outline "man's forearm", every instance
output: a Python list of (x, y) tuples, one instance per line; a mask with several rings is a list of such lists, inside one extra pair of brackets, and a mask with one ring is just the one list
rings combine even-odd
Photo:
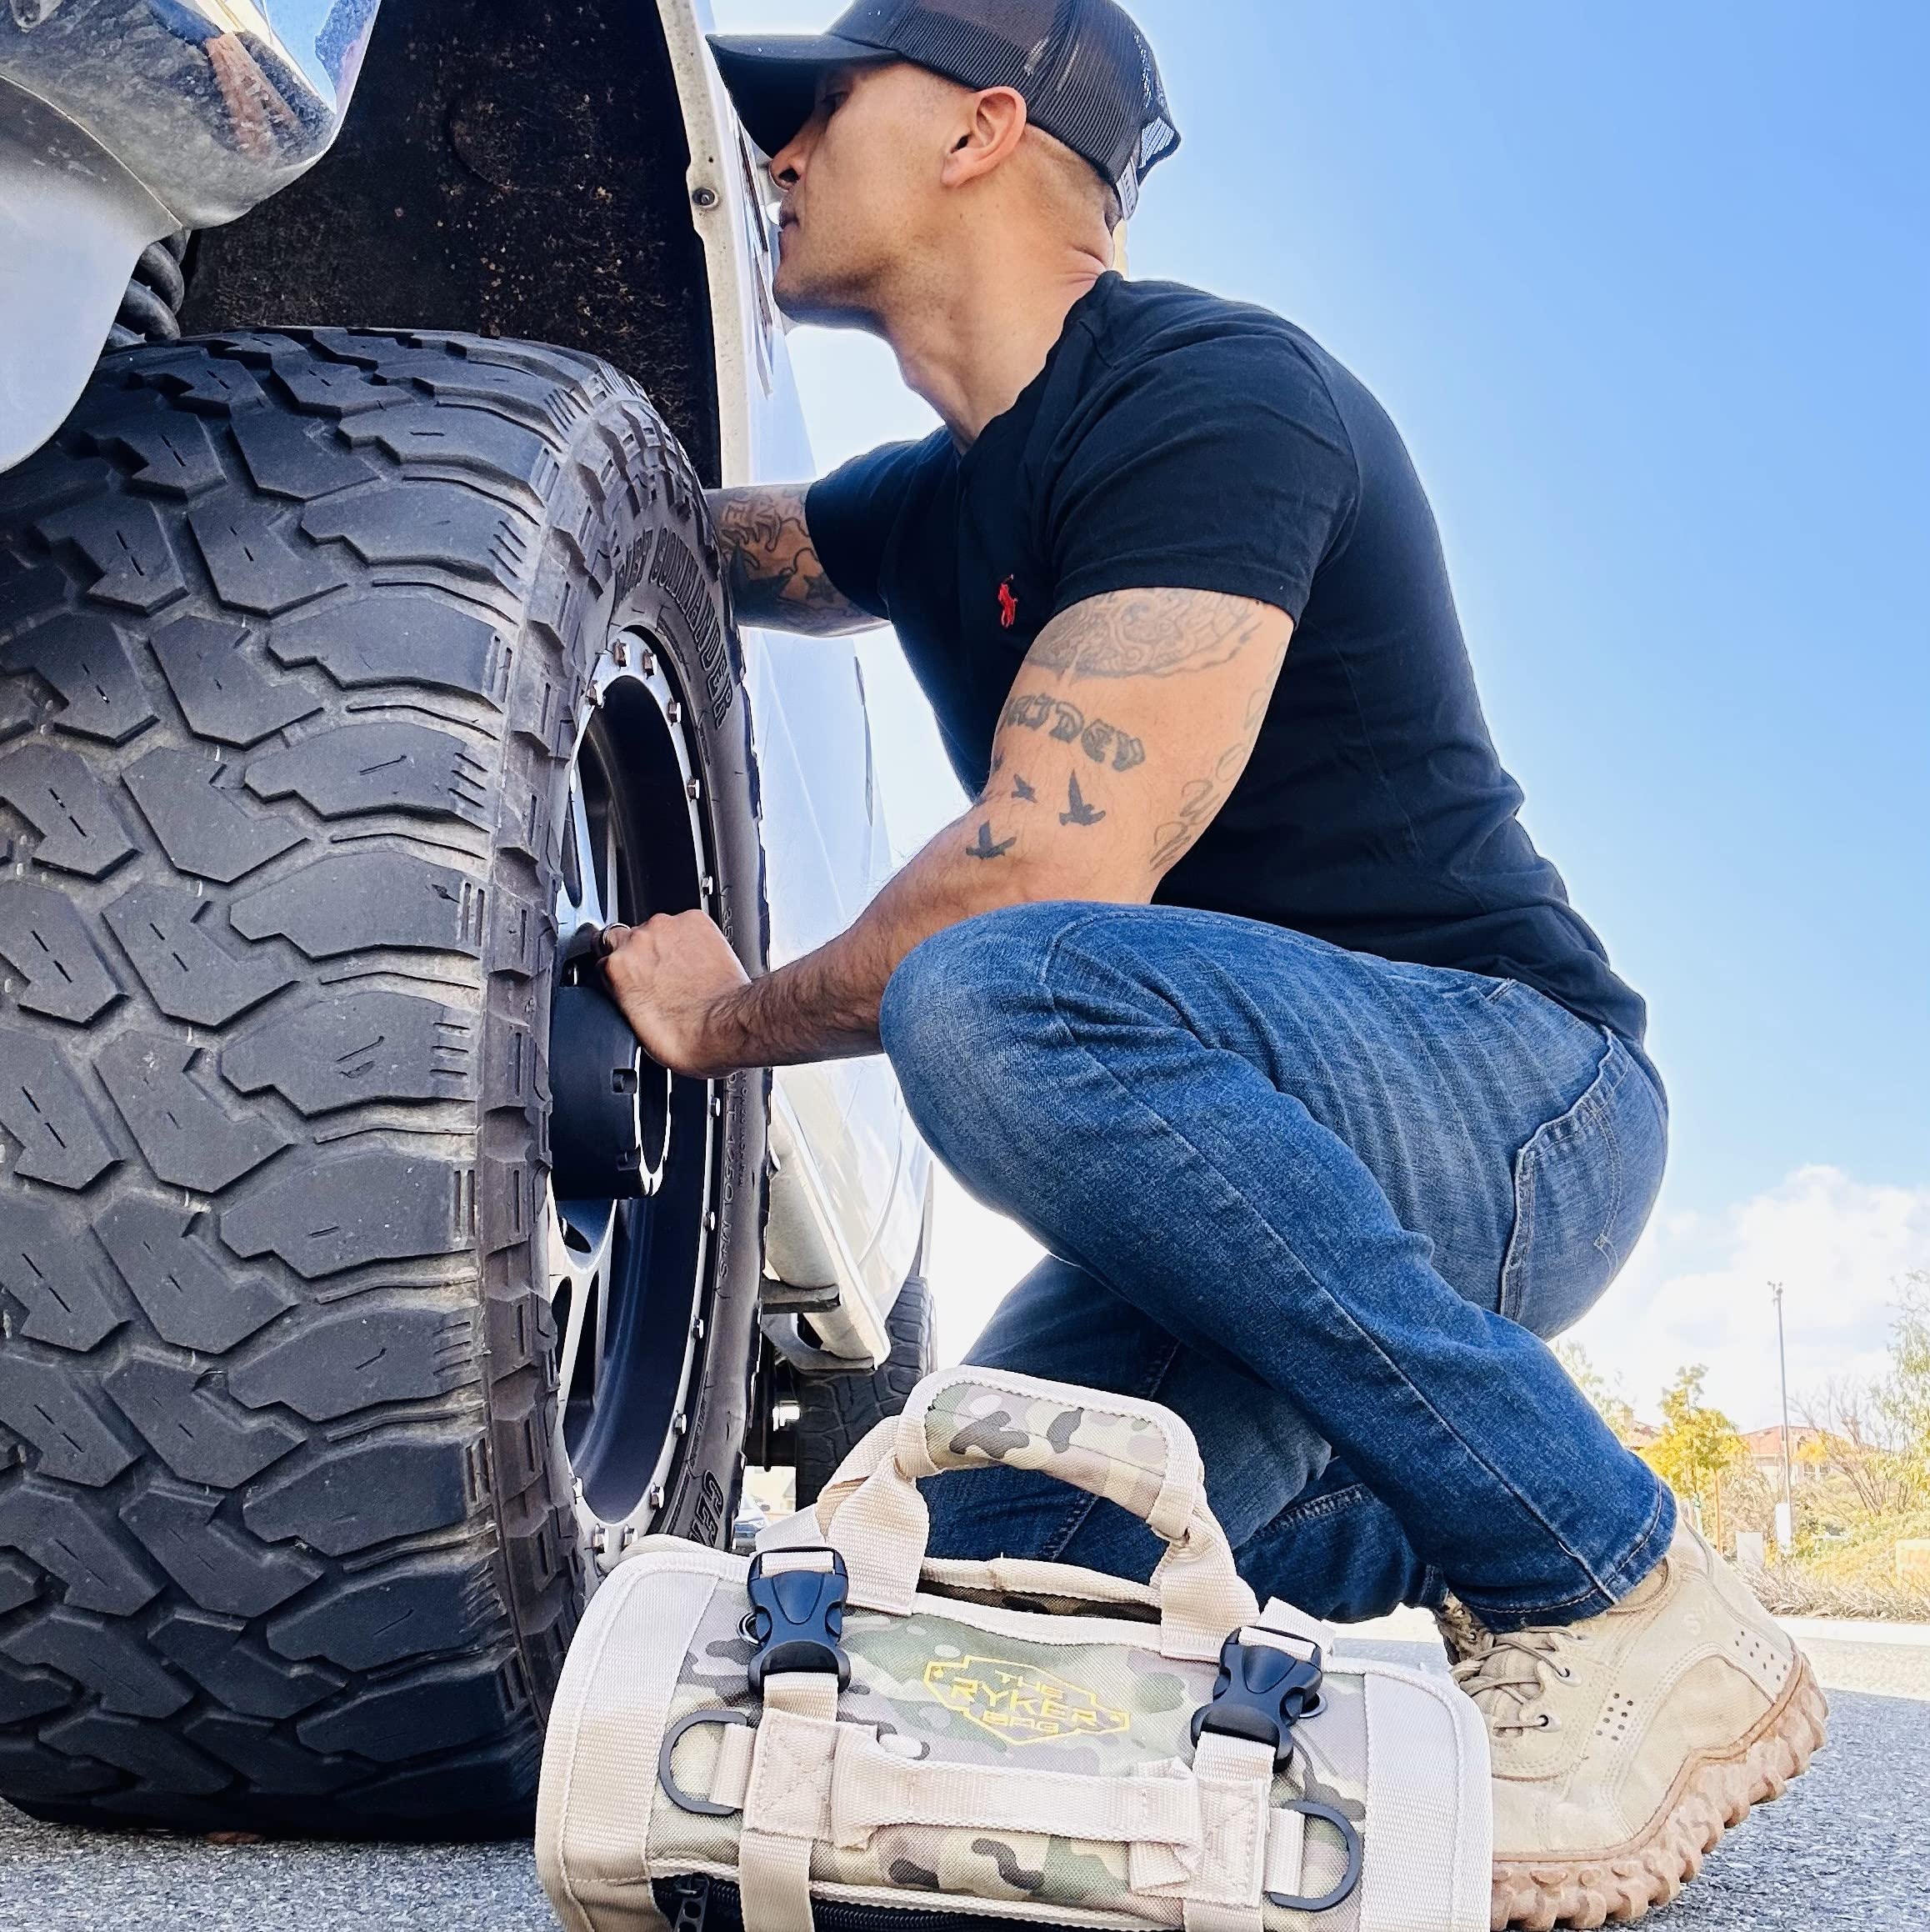
[(908, 864), (848, 930), (812, 954), (749, 983), (727, 938), (702, 913), (660, 915), (611, 943), (606, 968), (612, 991), (644, 1044), (662, 1064), (691, 1078), (878, 1052), (882, 997), (900, 961), (932, 933), (1002, 906), (1048, 900), (1144, 905), (1213, 817), (1247, 767), (1288, 646), (1292, 619), (1279, 608), (1227, 594), (1159, 589), (1103, 594), (1054, 617), (1029, 653), (998, 723), (988, 783), (973, 804)]
[(742, 623), (821, 635), (841, 635), (876, 626), (878, 620), (850, 603), (831, 584), (806, 524), (805, 486), (760, 485), (706, 493), (729, 574), (734, 613)]
[(728, 995), (715, 1017), (717, 1050), (733, 1066), (785, 1065), (880, 1052), (879, 1009), (886, 987), (898, 963), (925, 938), (978, 913), (1035, 898), (1093, 896), (1040, 868), (1016, 862), (990, 831), (983, 806), (977, 804), (935, 838), (892, 879), (852, 925), (824, 946)]

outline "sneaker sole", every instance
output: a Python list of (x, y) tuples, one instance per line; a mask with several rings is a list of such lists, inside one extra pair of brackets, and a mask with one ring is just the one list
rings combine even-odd
[(1590, 1928), (1632, 1922), (1672, 1899), (1698, 1872), (1705, 1855), (1756, 1805), (1779, 1797), (1826, 1741), (1828, 1705), (1807, 1659), (1798, 1650), (1794, 1673), (1778, 1700), (1732, 1749), (1719, 1756), (1699, 1754), (1682, 1774), (1657, 1823), (1640, 1839), (1582, 1861), (1496, 1860), (1492, 1896), (1492, 1932), (1552, 1932), (1556, 1927)]

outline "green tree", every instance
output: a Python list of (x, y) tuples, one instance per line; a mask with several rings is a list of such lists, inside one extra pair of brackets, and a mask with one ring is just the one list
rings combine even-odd
[(1914, 1272), (1901, 1281), (1898, 1313), (1892, 1330), (1889, 1372), (1876, 1393), (1875, 1404), (1894, 1446), (1892, 1453), (1901, 1484), (1915, 1499), (1930, 1498), (1930, 1274)]
[(1560, 1364), (1624, 1446), (1633, 1444), (1637, 1426), (1635, 1412), (1619, 1381), (1611, 1382), (1594, 1364), (1582, 1344), (1566, 1339), (1554, 1342), (1552, 1350)]
[(1697, 1364), (1680, 1369), (1661, 1399), (1662, 1426), (1658, 1436), (1641, 1453), (1682, 1499), (1695, 1499), (1711, 1515), (1711, 1534), (1721, 1539), (1721, 1489), (1724, 1477), (1748, 1464), (1747, 1446), (1729, 1417), (1702, 1399), (1707, 1367)]

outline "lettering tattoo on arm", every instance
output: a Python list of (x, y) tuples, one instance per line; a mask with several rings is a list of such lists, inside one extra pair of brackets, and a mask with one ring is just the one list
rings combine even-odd
[(1087, 757), (1102, 765), (1110, 758), (1113, 770), (1122, 773), (1146, 761), (1144, 742), (1095, 717), (1089, 719), (1079, 708), (1048, 693), (1030, 692), (1009, 700), (1002, 716), (999, 725), (1047, 731), (1053, 742), (1078, 743)]
[[(1145, 897), (1206, 831), (1235, 788), (1255, 748), (1285, 657), (1292, 625), (1282, 610), (1252, 600), (1188, 590), (1112, 593), (1061, 613), (1038, 638), (1001, 711), (989, 780), (964, 828), (978, 832), (972, 858), (1010, 857), (1035, 873), (1062, 874), (1066, 896)], [(1102, 675), (1114, 680), (1103, 718), (1062, 693), (1067, 680)], [(1009, 768), (1022, 733), (1032, 735), (1026, 775)], [(1016, 808), (1061, 798), (1034, 815)], [(1168, 680), (1181, 670), (1194, 673), (1178, 688)]]
[(756, 486), (709, 492), (708, 496), (729, 576), (734, 610), (742, 622), (818, 635), (839, 635), (872, 627), (880, 622), (845, 598), (830, 583), (805, 521), (805, 486)]

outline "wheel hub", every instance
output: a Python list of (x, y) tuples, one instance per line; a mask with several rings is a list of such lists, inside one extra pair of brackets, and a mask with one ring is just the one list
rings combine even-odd
[(652, 914), (710, 908), (714, 889), (696, 743), (681, 694), (648, 637), (631, 632), (613, 637), (591, 677), (572, 760), (554, 904), (558, 945), (549, 1036), (551, 1181), (542, 1208), (558, 1392), (553, 1452), (569, 1471), (584, 1542), (599, 1564), (615, 1561), (634, 1536), (658, 1526), (682, 1454), (705, 1330), (705, 1290), (718, 1214), (712, 1197), (722, 1102), (707, 1083), (675, 1079), (644, 1054), (592, 964), (601, 933), (612, 923), (641, 924)]

